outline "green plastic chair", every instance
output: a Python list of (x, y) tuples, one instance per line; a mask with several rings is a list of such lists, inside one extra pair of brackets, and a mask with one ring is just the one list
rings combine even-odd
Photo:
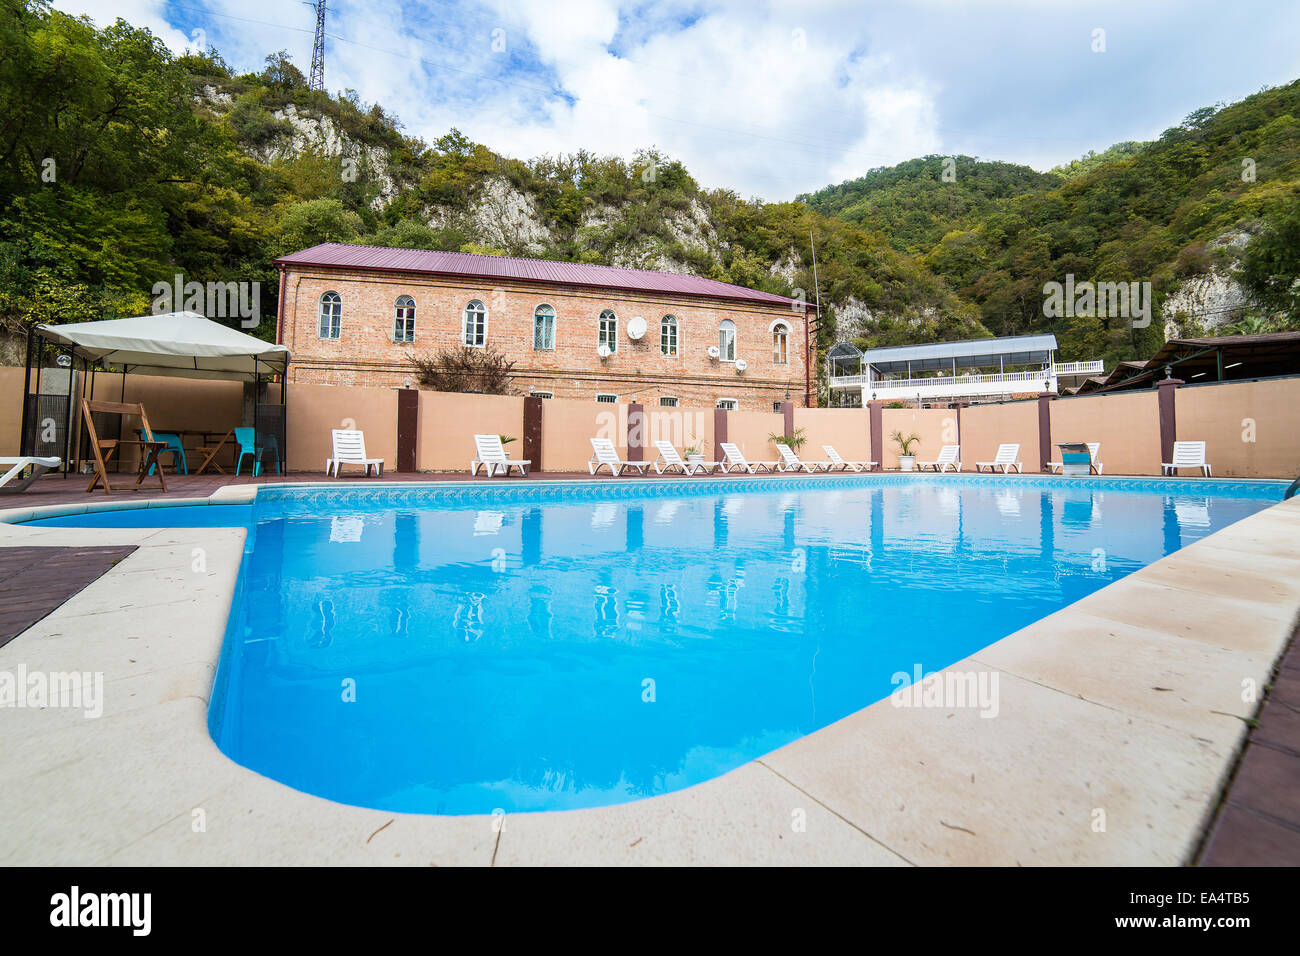
[[(172, 433), (155, 433), (154, 440), (167, 442), (165, 449), (159, 452), (159, 457), (170, 453), (173, 457), (173, 462), (177, 472), (188, 475), (185, 452), (180, 435)], [(155, 466), (151, 465), (148, 474), (152, 476)]]
[(270, 451), (275, 461), (276, 475), (282, 474), (278, 450), (278, 443), (273, 435), (264, 435), (264, 442), (260, 448), (255, 446), (255, 430), (251, 427), (239, 427), (234, 430), (238, 450), (235, 473), (239, 476), (242, 459), (246, 456), (253, 456), (252, 476), (256, 477), (262, 473), (262, 458), (265, 452)]

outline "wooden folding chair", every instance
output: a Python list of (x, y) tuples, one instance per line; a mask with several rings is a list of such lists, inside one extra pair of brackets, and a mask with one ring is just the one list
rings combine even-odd
[[(137, 475), (134, 490), (139, 490), (151, 467), (158, 464), (158, 457), (167, 447), (167, 442), (154, 440), (143, 404), (94, 401), (84, 398), (82, 404), (83, 415), (96, 465), (95, 477), (87, 488), (87, 493), (94, 491), (97, 485), (102, 484), (106, 494), (111, 494), (112, 489), (109, 482), (107, 465), (123, 446), (138, 446), (140, 450)], [(98, 437), (92, 413), (100, 413), (138, 416), (141, 421), (141, 428), (144, 438), (140, 440), (102, 439)], [(156, 472), (162, 491), (167, 492), (162, 467), (158, 465)]]

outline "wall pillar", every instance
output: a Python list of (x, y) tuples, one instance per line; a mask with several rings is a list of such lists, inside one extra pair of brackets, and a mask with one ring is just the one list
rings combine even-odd
[(1040, 472), (1048, 473), (1052, 454), (1051, 449), (1050, 404), (1057, 396), (1051, 392), (1038, 393), (1038, 425)]
[(396, 472), (414, 473), (417, 469), (418, 417), (419, 401), (419, 391), (411, 388), (397, 389), (397, 433)]
[(870, 443), (869, 457), (877, 462), (872, 471), (883, 471), (883, 403), (877, 400), (873, 400), (868, 403), (869, 417)]
[(638, 462), (644, 461), (644, 453), (647, 437), (646, 431), (647, 424), (644, 406), (639, 403), (631, 403), (628, 410), (627, 429), (627, 452), (628, 460)]
[(535, 472), (541, 472), (543, 468), (542, 454), (543, 440), (543, 398), (528, 395), (524, 400), (524, 415), (523, 458), (531, 462), (530, 469)]
[(790, 401), (786, 401), (781, 404), (781, 409), (783, 417), (784, 436), (788, 438), (792, 436), (795, 429), (794, 404)]
[(1157, 383), (1161, 462), (1172, 461), (1174, 443), (1177, 435), (1175, 405), (1175, 393), (1178, 386), (1184, 384), (1183, 380), (1167, 378)]
[(719, 408), (714, 408), (714, 450), (715, 456), (713, 460), (718, 460), (717, 452), (723, 442), (729, 442), (727, 426), (727, 409)]

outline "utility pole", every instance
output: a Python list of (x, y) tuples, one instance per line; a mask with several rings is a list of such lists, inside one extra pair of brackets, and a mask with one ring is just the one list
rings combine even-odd
[(324, 90), (324, 49), (326, 6), (326, 0), (316, 0), (308, 5), (315, 7), (316, 17), (316, 22), (312, 60), (309, 79), (309, 88), (313, 90)]

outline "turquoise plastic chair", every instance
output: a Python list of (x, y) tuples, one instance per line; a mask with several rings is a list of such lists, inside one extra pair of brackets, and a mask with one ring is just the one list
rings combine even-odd
[(238, 451), (235, 474), (239, 476), (242, 459), (246, 456), (253, 456), (252, 475), (255, 477), (261, 475), (263, 454), (269, 450), (275, 459), (276, 475), (281, 474), (281, 469), (278, 451), (278, 444), (274, 436), (270, 435), (264, 436), (264, 443), (261, 448), (255, 447), (255, 430), (251, 427), (239, 427), (234, 430)]
[[(169, 453), (173, 453), (173, 462), (176, 469), (179, 473), (188, 475), (185, 452), (180, 435), (172, 433), (155, 433), (153, 438), (157, 441), (166, 441), (166, 447), (159, 453), (160, 457)], [(155, 466), (151, 465), (148, 474), (152, 476)]]

